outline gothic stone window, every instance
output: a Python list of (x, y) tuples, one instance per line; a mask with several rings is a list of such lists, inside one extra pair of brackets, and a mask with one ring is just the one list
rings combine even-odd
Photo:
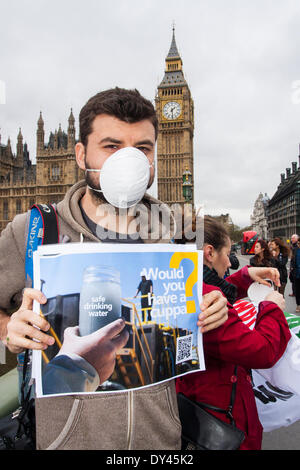
[(21, 201), (22, 200), (18, 199), (16, 201), (16, 214), (20, 214), (22, 212), (21, 207)]
[(8, 203), (9, 202), (5, 201), (3, 203), (3, 218), (4, 220), (8, 220)]
[(52, 164), (50, 170), (50, 174), (49, 176), (51, 180), (58, 180), (60, 178), (61, 174), (61, 172), (60, 165), (56, 164)]

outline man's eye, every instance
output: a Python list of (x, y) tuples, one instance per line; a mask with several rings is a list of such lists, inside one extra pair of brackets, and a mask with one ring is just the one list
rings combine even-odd
[(146, 154), (147, 153), (151, 150), (150, 149), (146, 147), (142, 147), (144, 146), (140, 147), (137, 147), (138, 149), (139, 150)]
[(106, 145), (105, 148), (108, 149), (116, 149), (119, 147), (115, 144), (108, 144), (110, 145)]

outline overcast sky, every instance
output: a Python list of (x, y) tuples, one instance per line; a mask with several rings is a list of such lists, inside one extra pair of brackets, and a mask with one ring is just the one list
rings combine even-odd
[(44, 118), (46, 139), (60, 124), (66, 132), (68, 124), (67, 120), (72, 106), (78, 132), (78, 113), (89, 97), (101, 90), (116, 86), (139, 89), (142, 94), (154, 101), (157, 86), (163, 78), (166, 57), (171, 43), (173, 20), (176, 26), (176, 41), (183, 63), (183, 70), (194, 100), (195, 110), (194, 157), (195, 187), (195, 202), (204, 204), (206, 214), (230, 213), (235, 224), (245, 226), (249, 224), (254, 203), (260, 192), (273, 196), (280, 181), (280, 174), (295, 161), (299, 163), (300, 121), (300, 0), (84, 0), (0, 0), (0, 81), (5, 83), (6, 97), (5, 104), (0, 104), (0, 133), (4, 144), (10, 136), (14, 153), (19, 127), (28, 144), (31, 158), (35, 161), (37, 120), (41, 109)]

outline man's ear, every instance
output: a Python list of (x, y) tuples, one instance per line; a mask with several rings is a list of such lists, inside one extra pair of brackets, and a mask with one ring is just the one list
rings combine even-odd
[(212, 245), (208, 244), (204, 244), (203, 251), (204, 260), (209, 266), (213, 262), (215, 249), (214, 248)]
[(85, 149), (84, 145), (80, 142), (78, 142), (75, 146), (75, 152), (77, 164), (81, 170), (86, 170), (85, 159)]

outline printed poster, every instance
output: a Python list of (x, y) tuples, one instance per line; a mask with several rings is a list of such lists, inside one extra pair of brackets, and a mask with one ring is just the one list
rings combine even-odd
[[(37, 396), (77, 393), (115, 392), (149, 386), (189, 373), (205, 369), (201, 333), (196, 325), (202, 298), (202, 251), (197, 250), (195, 245), (157, 244), (140, 245), (78, 243), (40, 246), (34, 254), (34, 287), (41, 290), (48, 299), (45, 305), (34, 303), (34, 310), (44, 316), (51, 325), (50, 333), (55, 339), (55, 343), (44, 351), (33, 351), (33, 375), (36, 381)], [(111, 344), (117, 345), (122, 333), (112, 336), (121, 316), (125, 321), (125, 327), (128, 333), (128, 342), (116, 351), (111, 351)], [(108, 377), (105, 368), (110, 362), (112, 353), (115, 359), (112, 374)]]

